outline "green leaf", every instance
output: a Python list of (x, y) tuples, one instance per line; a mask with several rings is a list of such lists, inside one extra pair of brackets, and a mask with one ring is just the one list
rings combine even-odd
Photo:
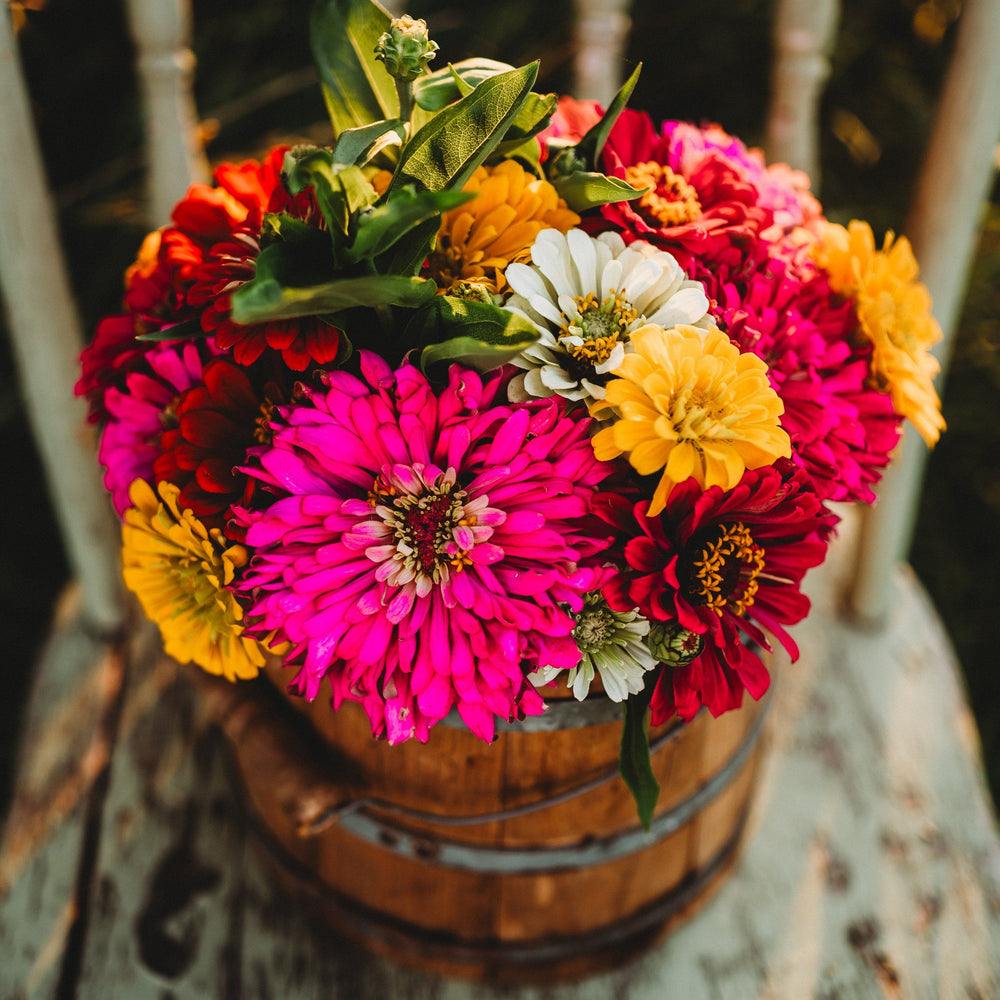
[(468, 96), (475, 89), (474, 85), (465, 81), (453, 66), (448, 66), (457, 91), (457, 95), (456, 100)]
[(433, 246), (440, 227), (440, 220), (435, 216), (411, 230), (406, 234), (384, 254), (375, 261), (377, 272), (385, 274), (397, 274), (414, 275), (418, 273)]
[(549, 123), (557, 102), (556, 94), (540, 95), (533, 92), (527, 96), (525, 103), (509, 127), (504, 140), (498, 145), (489, 158), (489, 162), (494, 163), (507, 158), (515, 158), (525, 161), (535, 173), (539, 172), (541, 145), (536, 141), (532, 143), (531, 139), (545, 128)]
[(406, 330), (407, 340), (424, 345), (419, 359), (424, 370), (434, 365), (457, 361), (481, 371), (487, 371), (500, 366), (536, 341), (539, 335), (537, 329), (521, 316), (488, 303), (438, 295), (413, 317)]
[(577, 154), (591, 167), (595, 167), (612, 128), (621, 112), (625, 107), (636, 85), (642, 66), (640, 62), (629, 78), (617, 93), (603, 116), (583, 137), (576, 145)]
[(344, 130), (338, 139), (333, 151), (332, 161), (334, 166), (360, 165), (366, 162), (387, 146), (404, 143), (406, 136), (406, 128), (401, 119), (395, 119), (378, 121), (366, 126)]
[(647, 721), (646, 717), (659, 671), (650, 671), (643, 691), (628, 698), (624, 704), (624, 720), (619, 761), (619, 770), (636, 803), (639, 819), (644, 829), (649, 831), (660, 789), (651, 766)]
[(462, 187), (475, 170), (504, 138), (508, 128), (525, 102), (538, 73), (538, 63), (532, 63), (525, 67), (493, 76), (482, 83), (469, 95), (441, 111), (413, 136), (404, 149), (389, 191), (414, 181), (431, 191)]
[(609, 203), (633, 199), (645, 193), (649, 188), (636, 189), (623, 180), (595, 172), (577, 171), (567, 176), (550, 178), (559, 194), (573, 211), (581, 213), (590, 208)]
[(507, 134), (507, 141), (515, 139), (526, 139), (539, 133), (549, 124), (557, 103), (557, 98), (555, 94), (542, 95), (532, 92), (528, 96), (512, 122)]
[(310, 224), (287, 214), (265, 213), (262, 222), (260, 240), (262, 248), (274, 242), (287, 242), (314, 241), (326, 245), (328, 241), (326, 235)]
[(315, 149), (299, 155), (290, 152), (286, 157), (284, 173), (289, 190), (293, 195), (311, 187), (328, 228), (334, 251), (334, 262), (339, 265), (351, 260), (349, 242), (345, 238), (350, 234), (351, 221), (360, 211), (375, 203), (378, 196), (358, 166), (334, 167), (332, 160), (333, 154), (328, 150)]
[(316, 280), (319, 263), (313, 256), (306, 257), (297, 244), (274, 243), (257, 257), (255, 277), (234, 292), (232, 298), (232, 317), (237, 323), (247, 324), (312, 315), (321, 315), (359, 306), (369, 307), (398, 305), (415, 308), (425, 303), (437, 290), (433, 281), (402, 275), (369, 275), (341, 277), (334, 280)]
[(447, 66), (419, 78), (413, 82), (412, 91), (415, 103), (424, 110), (436, 112), (464, 96), (466, 92), (455, 79), (456, 75), (465, 87), (474, 88), (488, 78), (511, 70), (515, 67), (508, 64), (485, 58), (471, 58)]
[(345, 258), (349, 263), (372, 258), (383, 253), (413, 229), (430, 220), (437, 220), (440, 214), (475, 197), (475, 192), (449, 191), (416, 191), (411, 186), (395, 191), (385, 203), (361, 214), (358, 218), (352, 243), (345, 253)]
[(395, 82), (373, 55), (379, 37), (389, 28), (391, 15), (374, 0), (317, 0), (312, 10), (310, 25), (311, 44), (334, 134), (338, 136), (346, 130), (396, 116), (399, 110)]
[(494, 165), (506, 159), (514, 159), (519, 161), (536, 176), (541, 177), (540, 161), (541, 151), (540, 144), (532, 138), (525, 140), (514, 140), (502, 142), (486, 162)]
[(202, 327), (199, 319), (193, 319), (178, 323), (153, 331), (137, 335), (135, 339), (144, 342), (155, 342), (205, 338), (210, 335)]

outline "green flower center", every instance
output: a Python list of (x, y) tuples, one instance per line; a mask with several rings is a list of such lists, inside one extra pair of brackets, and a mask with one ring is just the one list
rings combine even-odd
[(585, 361), (595, 366), (607, 361), (616, 345), (625, 340), (629, 329), (639, 317), (637, 312), (623, 294), (617, 293), (612, 288), (612, 294), (599, 303), (594, 292), (573, 298), (577, 311), (571, 316), (562, 315), (565, 321), (558, 336), (564, 341), (571, 339), (582, 339), (583, 343), (564, 343), (564, 347), (571, 356), (579, 361)]
[(605, 603), (604, 607), (586, 608), (576, 617), (576, 624), (572, 632), (572, 636), (582, 654), (591, 654), (600, 651), (612, 642), (620, 625)]

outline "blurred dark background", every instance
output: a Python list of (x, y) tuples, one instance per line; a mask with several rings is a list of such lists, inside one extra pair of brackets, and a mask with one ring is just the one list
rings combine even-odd
[[(51, 187), (57, 200), (65, 250), (86, 331), (119, 305), (124, 271), (145, 233), (141, 112), (133, 69), (133, 52), (120, 0), (49, 0), (40, 10), (26, 10), (19, 42)], [(971, 704), (978, 721), (994, 800), (1000, 793), (1000, 683), (993, 633), (1000, 582), (1000, 286), (1000, 187), (994, 187), (943, 399), (949, 429), (930, 459), (911, 560), (945, 621), (965, 671)], [(870, 221), (878, 236), (889, 227), (900, 232), (929, 131), (962, 0), (844, 0), (821, 116), (821, 197), (828, 216), (842, 223), (855, 216)], [(259, 154), (279, 139), (305, 137), (322, 143), (328, 134), (322, 99), (310, 72), (306, 0), (195, 0), (196, 99), (212, 162)], [(768, 0), (705, 0), (691, 5), (635, 0), (627, 64), (645, 63), (632, 104), (658, 117), (717, 122), (752, 145), (761, 145), (769, 93), (772, 5)], [(0, 452), (4, 467), (0, 504), (0, 648), (5, 652), (0, 691), (0, 819), (6, 811), (20, 714), (56, 597), (67, 582), (68, 572), (21, 402), (6, 332), (0, 328)], [(506, 0), (481, 19), (475, 5), (441, 0), (419, 0), (407, 10), (427, 19), (441, 50), (438, 64), (479, 54), (518, 64), (541, 58), (539, 90), (565, 92), (571, 88), (572, 8), (569, 0)], [(16, 177), (5, 164), (3, 183), (16, 184)]]

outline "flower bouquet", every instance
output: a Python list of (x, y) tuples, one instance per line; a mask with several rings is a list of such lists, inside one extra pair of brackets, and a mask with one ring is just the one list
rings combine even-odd
[(173, 657), (235, 682), (251, 678), (277, 658), (295, 695), (337, 711), (352, 701), (364, 707), (373, 737), (431, 744), (446, 717), (490, 743), (499, 725), (541, 715), (557, 693), (621, 704), (621, 770), (647, 827), (658, 801), (646, 727), (725, 713), (765, 694), (772, 642), (798, 655), (787, 629), (809, 612), (799, 584), (824, 558), (840, 500), (869, 503), (907, 417), (930, 444), (942, 427), (929, 348), (940, 335), (905, 237), (877, 246), (866, 223), (828, 223), (803, 174), (772, 164), (718, 127), (662, 122), (627, 107), (638, 69), (608, 108), (532, 91), (538, 68), (475, 58), (430, 71), (436, 48), (421, 21), (394, 19), (369, 0), (321, 0), (312, 14), (314, 48), (333, 128), (329, 147), (275, 148), (261, 160), (217, 166), (214, 186), (193, 184), (166, 226), (148, 236), (127, 274), (123, 313), (104, 319), (82, 358), (81, 392), (101, 430), (99, 457), (122, 525), (124, 576)]

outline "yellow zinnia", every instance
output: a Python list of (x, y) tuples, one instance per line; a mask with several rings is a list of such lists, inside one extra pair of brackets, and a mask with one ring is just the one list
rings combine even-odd
[(829, 223), (812, 251), (817, 262), (828, 273), (832, 290), (854, 301), (861, 333), (872, 345), (871, 369), (874, 383), (881, 391), (889, 393), (898, 414), (909, 419), (929, 446), (935, 444), (945, 426), (933, 380), (939, 369), (939, 362), (928, 350), (941, 339), (941, 329), (931, 313), (931, 297), (918, 278), (918, 267), (908, 239), (887, 233), (882, 250), (877, 250), (870, 225), (854, 219), (847, 228)]
[(605, 398), (591, 407), (592, 416), (614, 421), (595, 435), (592, 443), (598, 459), (611, 460), (626, 452), (630, 463), (642, 476), (663, 472), (647, 513), (651, 517), (661, 512), (673, 487), (693, 476), (704, 489), (716, 485), (727, 491), (736, 485), (746, 470), (772, 465), (778, 458), (791, 456), (790, 439), (779, 423), (784, 406), (768, 380), (766, 363), (754, 354), (741, 352), (717, 327), (706, 331), (689, 325), (665, 329), (651, 324), (632, 332), (630, 340), (634, 350), (613, 373), (618, 377), (607, 384)]
[(193, 662), (211, 674), (224, 676), (230, 681), (255, 677), (265, 661), (265, 650), (257, 641), (243, 636), (243, 610), (225, 586), (232, 581), (236, 570), (246, 564), (248, 553), (244, 546), (228, 541), (218, 529), (207, 529), (191, 510), (178, 509), (178, 487), (169, 483), (159, 483), (159, 499), (145, 480), (137, 479), (130, 487), (129, 495), (132, 505), (125, 513), (122, 529), (123, 547), (123, 574), (127, 587), (136, 594), (147, 616), (160, 627), (166, 653), (180, 662)]
[(511, 261), (523, 262), (530, 259), (530, 249), (540, 230), (553, 228), (565, 233), (579, 224), (580, 217), (567, 207), (551, 183), (529, 174), (517, 161), (506, 160), (495, 166), (478, 168), (463, 189), (477, 192), (477, 197), (444, 214), (435, 251), (428, 258), (427, 270), (440, 289), (448, 291), (465, 280), (484, 285), (492, 292), (500, 292), (505, 286), (503, 271)]

